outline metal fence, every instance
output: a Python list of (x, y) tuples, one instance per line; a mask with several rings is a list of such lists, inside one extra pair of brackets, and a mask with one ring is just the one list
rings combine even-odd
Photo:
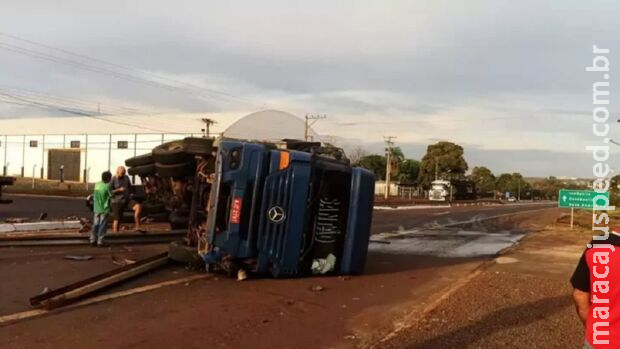
[[(124, 165), (125, 159), (151, 151), (154, 147), (168, 141), (179, 139), (190, 136), (200, 136), (200, 134), (153, 134), (76, 134), (54, 135), (0, 135), (0, 157), (3, 175), (22, 177), (38, 177), (44, 179), (57, 179), (62, 166), (67, 169), (75, 165), (79, 170), (78, 181), (91, 182), (99, 180), (101, 172), (108, 170), (113, 171), (117, 166)], [(73, 157), (69, 160), (58, 160), (58, 156), (49, 156), (59, 149), (72, 150), (79, 153), (79, 157)], [(68, 163), (78, 161), (78, 164)], [(64, 165), (63, 161), (69, 162)]]

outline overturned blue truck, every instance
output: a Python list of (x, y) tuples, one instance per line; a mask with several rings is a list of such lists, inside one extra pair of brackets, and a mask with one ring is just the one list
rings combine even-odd
[[(369, 241), (374, 199), (374, 175), (367, 170), (352, 166), (342, 150), (332, 147), (324, 147), (320, 143), (286, 140), (277, 144), (224, 139), (213, 145), (213, 140), (204, 138), (189, 138), (182, 141), (172, 142), (153, 149), (150, 171), (129, 170), (141, 176), (146, 186), (153, 185), (158, 188), (146, 191), (153, 193), (155, 189), (169, 193), (177, 199), (163, 199), (177, 204), (171, 209), (172, 213), (183, 212), (187, 217), (188, 235), (184, 242), (171, 245), (170, 258), (189, 263), (206, 265), (208, 270), (225, 272), (231, 275), (241, 272), (260, 276), (270, 275), (278, 278), (311, 275), (359, 274), (364, 270)], [(172, 167), (180, 170), (171, 172)]]

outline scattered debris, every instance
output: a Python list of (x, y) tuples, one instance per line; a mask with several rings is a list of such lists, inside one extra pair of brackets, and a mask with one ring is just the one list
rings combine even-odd
[(247, 279), (248, 279), (248, 275), (246, 271), (242, 269), (239, 269), (237, 273), (237, 281), (243, 281)]
[(316, 292), (321, 292), (325, 290), (325, 288), (323, 286), (319, 285), (315, 285), (311, 287), (311, 291)]
[(15, 224), (22, 223), (26, 222), (26, 218), (9, 218), (5, 219), (5, 222), (11, 224)]
[(391, 244), (391, 242), (390, 241), (382, 240), (371, 240), (368, 242), (372, 243), (383, 244)]
[(326, 274), (334, 270), (336, 263), (336, 258), (333, 254), (329, 254), (326, 258), (322, 258), (314, 259), (311, 267), (312, 273), (316, 275), (321, 274)]
[(81, 227), (79, 230), (80, 233), (87, 233), (91, 231), (92, 229), (92, 222), (88, 219), (84, 218), (80, 218), (79, 221), (81, 225)]
[(499, 257), (495, 259), (495, 262), (498, 264), (508, 264), (517, 263), (518, 261), (518, 259), (511, 257)]
[(122, 257), (112, 256), (112, 260), (113, 264), (120, 266), (124, 266), (134, 264), (136, 263), (136, 261)]
[(354, 335), (347, 335), (343, 337), (345, 338), (343, 339), (348, 340), (355, 340), (358, 338)]
[(93, 259), (93, 256), (87, 255), (79, 256), (81, 255), (66, 255), (64, 258), (64, 259), (77, 261), (88, 261)]

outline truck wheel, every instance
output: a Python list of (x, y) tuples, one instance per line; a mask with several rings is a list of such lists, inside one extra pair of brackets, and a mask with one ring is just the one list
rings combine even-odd
[(151, 153), (141, 155), (130, 158), (126, 160), (125, 161), (125, 165), (129, 167), (134, 167), (152, 164), (154, 161)]
[(213, 148), (213, 139), (208, 138), (188, 137), (183, 140), (183, 145), (186, 153), (193, 155), (211, 155)]
[(146, 201), (145, 203), (144, 201), (143, 207), (147, 215), (156, 214), (160, 213), (165, 211), (166, 209), (165, 205), (163, 203), (159, 202)]
[(154, 213), (148, 212), (146, 216), (156, 222), (169, 222), (169, 218), (170, 214), (168, 211), (160, 211), (162, 212)]
[(198, 253), (197, 248), (188, 246), (183, 242), (172, 242), (169, 246), (168, 255), (171, 260), (176, 262), (181, 263), (188, 265), (192, 269), (199, 269), (205, 266), (204, 262)]
[(157, 174), (162, 177), (169, 177), (178, 178), (194, 176), (196, 171), (196, 165), (194, 161), (189, 161), (189, 162), (173, 164), (168, 164), (156, 163), (155, 166)]
[(154, 148), (152, 152), (154, 161), (157, 163), (165, 165), (171, 165), (176, 164), (185, 163), (192, 160), (193, 156), (187, 153), (185, 150), (184, 144), (182, 140), (164, 143)]
[(143, 176), (152, 175), (156, 173), (156, 169), (154, 164), (152, 163), (150, 164), (131, 167), (129, 168), (128, 173), (131, 176)]
[(169, 217), (169, 221), (171, 226), (171, 229), (185, 229), (189, 227), (189, 217), (180, 215), (178, 212), (172, 212)]

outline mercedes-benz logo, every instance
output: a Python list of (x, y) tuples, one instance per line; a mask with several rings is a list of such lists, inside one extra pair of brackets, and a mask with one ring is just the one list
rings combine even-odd
[(286, 217), (285, 212), (283, 208), (279, 206), (274, 206), (268, 210), (268, 218), (274, 223), (281, 223)]

